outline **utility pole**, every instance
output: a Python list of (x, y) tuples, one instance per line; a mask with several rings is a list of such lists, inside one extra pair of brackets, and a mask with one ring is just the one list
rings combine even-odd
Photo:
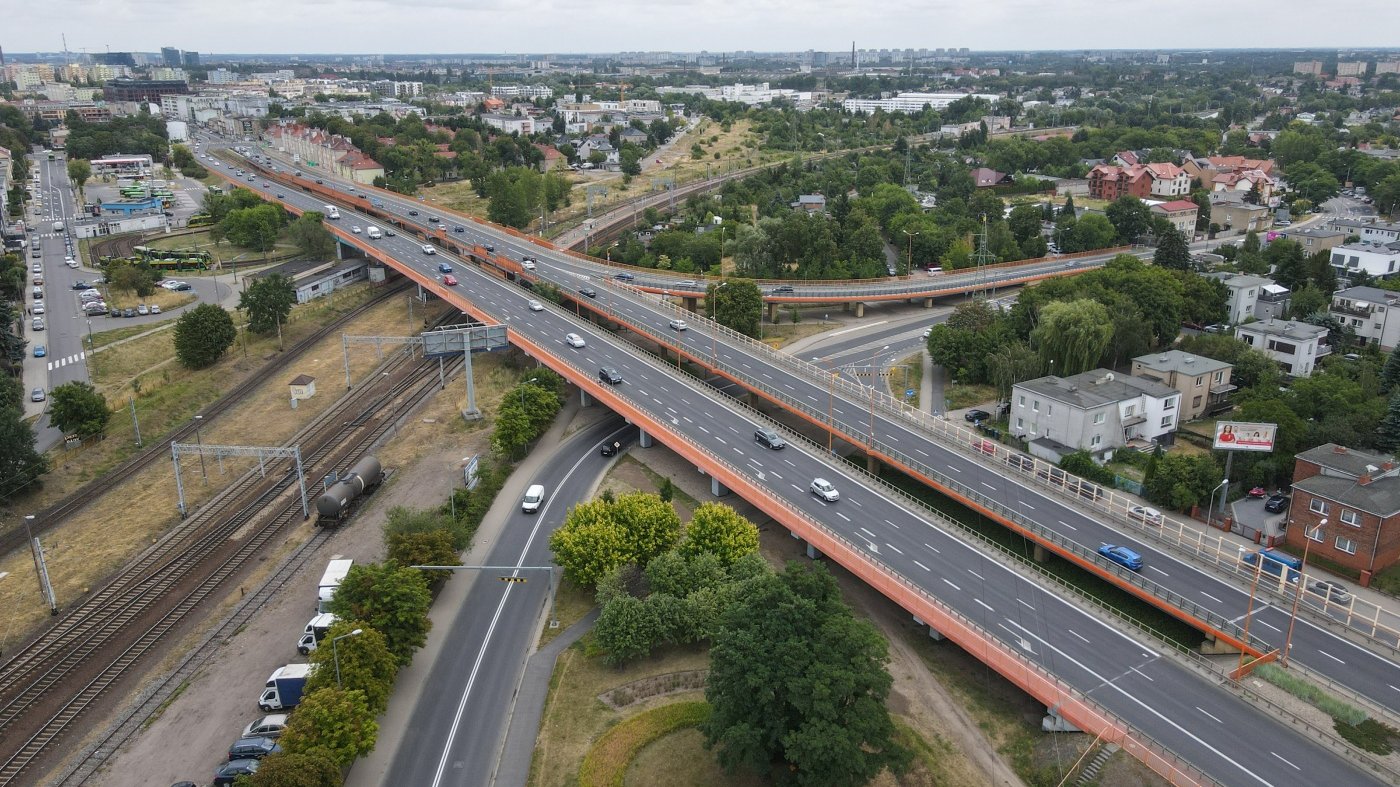
[[(975, 258), (979, 284), (985, 284), (985, 266), (995, 262), (995, 260), (988, 247), (988, 222), (987, 217), (983, 214), (983, 229), (979, 239), (979, 247), (976, 253)], [(985, 287), (981, 290), (986, 291)]]

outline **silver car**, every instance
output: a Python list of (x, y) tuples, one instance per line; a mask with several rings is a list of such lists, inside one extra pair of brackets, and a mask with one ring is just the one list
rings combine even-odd
[(836, 489), (830, 482), (823, 478), (816, 478), (811, 483), (809, 487), (810, 491), (815, 495), (826, 502), (831, 503), (838, 501), (840, 497), (839, 493)]

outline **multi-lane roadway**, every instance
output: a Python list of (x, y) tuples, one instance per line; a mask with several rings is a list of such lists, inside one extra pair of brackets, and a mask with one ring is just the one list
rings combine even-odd
[[(423, 254), (420, 239), (400, 236), (364, 243), (422, 281), (441, 282), (437, 264), (451, 260), (459, 286), (433, 288), (467, 309), (509, 325), (519, 342), (543, 351), (545, 361), (577, 380), (593, 378), (604, 365), (619, 370), (624, 381), (603, 396), (622, 409), (631, 409), (664, 426), (663, 439), (679, 440), (707, 453), (707, 460), (752, 480), (764, 497), (753, 501), (781, 521), (795, 513), (857, 545), (869, 561), (888, 567), (1033, 663), (1060, 677), (1085, 697), (1226, 783), (1289, 784), (1328, 778), (1350, 784), (1372, 783), (1373, 778), (1333, 751), (1262, 714), (1227, 691), (1203, 681), (1100, 616), (1063, 601), (1055, 592), (992, 559), (926, 510), (830, 457), (822, 448), (800, 440), (779, 454), (756, 446), (751, 436), (769, 422), (639, 353), (636, 348), (550, 304), (535, 312), (527, 306), (531, 293), (445, 253)], [(463, 234), (517, 261), (523, 253), (539, 259), (539, 274), (574, 293), (588, 275), (600, 308), (649, 336), (701, 358), (751, 386), (786, 398), (796, 410), (832, 412), (838, 431), (859, 437), (872, 424), (884, 453), (926, 465), (927, 472), (981, 493), (1089, 543), (1101, 538), (1131, 545), (1148, 555), (1148, 573), (1157, 583), (1171, 583), (1179, 594), (1216, 590), (1223, 617), (1238, 600), (1239, 589), (1112, 528), (1034, 486), (1024, 485), (974, 455), (928, 439), (894, 416), (813, 382), (816, 375), (796, 370), (695, 319), (687, 332), (666, 327), (674, 313), (653, 297), (603, 281), (582, 262), (488, 228), (466, 222)], [(1394, 666), (1319, 629), (1302, 624), (1294, 635), (1296, 660), (1319, 655), (1324, 644), (1351, 670), (1392, 670)], [(319, 210), (324, 198), (258, 179), (252, 186), (301, 210)], [(807, 492), (815, 477), (833, 479), (842, 495), (840, 502), (826, 503)], [(361, 203), (347, 196), (340, 227), (379, 221), (353, 209)], [(408, 222), (407, 205), (426, 214), (418, 204), (378, 192), (389, 210)], [(573, 349), (563, 343), (568, 332), (584, 334), (587, 346)], [(1287, 616), (1274, 609), (1256, 619), (1287, 623)]]

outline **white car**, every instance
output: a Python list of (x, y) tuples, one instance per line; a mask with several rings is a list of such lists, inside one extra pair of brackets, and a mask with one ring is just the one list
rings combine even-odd
[(531, 299), (528, 303), (529, 309), (536, 312), (545, 310), (543, 304), (537, 300)]
[(684, 331), (688, 329), (688, 325), (684, 320), (676, 319), (671, 319), (668, 324), (671, 329), (678, 331)]
[(533, 271), (537, 268), (536, 264), (532, 259), (528, 258), (524, 258), (521, 263), (523, 270)]
[(582, 348), (586, 346), (585, 340), (579, 335), (575, 333), (568, 333), (565, 338), (565, 343), (574, 348)]
[(828, 503), (839, 501), (839, 493), (836, 489), (830, 482), (823, 478), (816, 478), (811, 483), (809, 488), (812, 493)]
[(1132, 519), (1142, 522), (1149, 525), (1159, 526), (1163, 524), (1164, 520), (1163, 514), (1158, 510), (1151, 507), (1135, 504), (1128, 505), (1128, 516)]
[(351, 229), (353, 234), (359, 234), (362, 232), (362, 228), (358, 225), (354, 225)]
[(43, 303), (36, 303), (32, 306), (31, 310), (34, 315), (42, 315), (46, 313)]
[(423, 253), (429, 255), (434, 255), (436, 254), (434, 246), (428, 244), (424, 244), (420, 247)]

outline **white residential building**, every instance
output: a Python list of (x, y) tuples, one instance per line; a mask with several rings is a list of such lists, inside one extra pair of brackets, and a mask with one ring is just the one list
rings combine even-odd
[(1235, 336), (1257, 350), (1261, 351), (1280, 364), (1286, 373), (1295, 377), (1308, 377), (1314, 369), (1318, 358), (1331, 353), (1331, 348), (1323, 342), (1327, 336), (1327, 328), (1300, 322), (1270, 319), (1237, 326), (1235, 330)]
[(1221, 279), (1229, 291), (1227, 323), (1232, 324), (1240, 324), (1255, 316), (1256, 305), (1264, 286), (1274, 284), (1270, 279), (1248, 275), (1234, 275)]
[(956, 101), (967, 98), (979, 99), (994, 103), (1000, 100), (1001, 96), (993, 94), (939, 93), (905, 92), (889, 98), (875, 99), (846, 99), (842, 104), (843, 111), (852, 112), (859, 111), (869, 113), (879, 110), (887, 112), (918, 113), (926, 106), (930, 106), (935, 110), (943, 110)]
[(1369, 243), (1363, 242), (1336, 246), (1331, 251), (1331, 266), (1335, 269), (1338, 276), (1349, 278), (1359, 272), (1363, 272), (1375, 278), (1387, 278), (1400, 273), (1400, 240), (1387, 243), (1375, 242)]
[(1363, 287), (1346, 288), (1334, 293), (1329, 309), (1329, 315), (1353, 330), (1358, 338), (1369, 344), (1379, 345), (1382, 349), (1388, 351), (1400, 345), (1400, 293), (1373, 287)]
[(1366, 222), (1353, 219), (1338, 218), (1331, 221), (1328, 226), (1332, 229), (1351, 235), (1357, 235), (1362, 242), (1376, 243), (1387, 243), (1400, 240), (1400, 223), (1382, 222)]
[(1115, 450), (1137, 441), (1145, 448), (1151, 441), (1170, 442), (1179, 422), (1181, 395), (1179, 391), (1155, 380), (1114, 374), (1103, 368), (1065, 378), (1047, 376), (1014, 385), (1009, 416), (1011, 433), (1028, 440), (1032, 455), (1054, 462), (1074, 451), (1088, 451), (1098, 462), (1111, 459)]
[(513, 133), (518, 133), (522, 135), (528, 135), (534, 133), (534, 119), (526, 116), (514, 116), (489, 114), (480, 116), (483, 122), (508, 134)]

